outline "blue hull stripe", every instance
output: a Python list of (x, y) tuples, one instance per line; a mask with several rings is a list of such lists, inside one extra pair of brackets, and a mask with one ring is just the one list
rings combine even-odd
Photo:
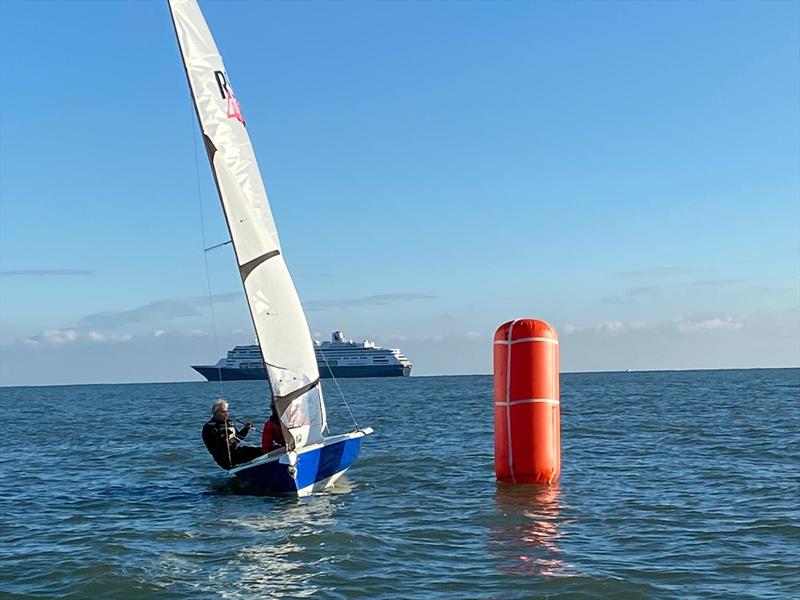
[(251, 489), (260, 493), (273, 494), (293, 494), (302, 489), (329, 478), (349, 468), (358, 456), (363, 436), (352, 439), (348, 439), (313, 450), (299, 454), (295, 467), (298, 473), (295, 480), (289, 475), (288, 466), (275, 460), (238, 471), (236, 475)]

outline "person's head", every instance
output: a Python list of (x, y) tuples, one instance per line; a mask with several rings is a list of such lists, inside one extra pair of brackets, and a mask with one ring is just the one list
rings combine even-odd
[(228, 412), (228, 402), (222, 399), (218, 399), (213, 403), (212, 408), (212, 415), (215, 421), (223, 423), (227, 420)]

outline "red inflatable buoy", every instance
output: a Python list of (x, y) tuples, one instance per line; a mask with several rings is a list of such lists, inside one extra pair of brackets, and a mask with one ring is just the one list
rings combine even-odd
[(495, 332), (494, 343), (495, 472), (498, 481), (510, 483), (551, 483), (556, 481), (560, 471), (559, 346), (555, 329), (544, 321), (532, 319), (518, 319), (503, 324)]

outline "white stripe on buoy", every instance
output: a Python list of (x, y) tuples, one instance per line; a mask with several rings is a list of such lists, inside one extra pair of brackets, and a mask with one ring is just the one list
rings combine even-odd
[(543, 398), (539, 399), (528, 399), (516, 400), (508, 402), (495, 402), (495, 406), (513, 406), (521, 404), (543, 403), (555, 405), (559, 405), (560, 401), (557, 399), (552, 399)]
[(494, 341), (494, 344), (499, 344), (504, 345), (521, 343), (530, 342), (546, 342), (555, 344), (559, 344), (558, 340), (556, 339), (541, 337), (530, 337), (528, 338), (523, 338), (509, 341), (507, 340), (498, 340)]
[(514, 470), (513, 461), (512, 427), (510, 407), (511, 367), (511, 362), (512, 352), (510, 347), (511, 343), (513, 328), (515, 323), (520, 319), (515, 319), (509, 327), (508, 332), (507, 367), (505, 406), (506, 406), (507, 432), (509, 467), (510, 474), (512, 479), (512, 483), (516, 483), (516, 479)]

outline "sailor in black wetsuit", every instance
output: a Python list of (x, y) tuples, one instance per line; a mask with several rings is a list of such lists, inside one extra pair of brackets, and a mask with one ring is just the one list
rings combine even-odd
[(229, 469), (240, 464), (246, 463), (263, 454), (261, 448), (250, 446), (239, 446), (240, 442), (244, 440), (252, 427), (252, 423), (246, 423), (242, 429), (237, 432), (231, 421), (227, 418), (228, 412), (228, 403), (220, 399), (215, 402), (212, 407), (212, 418), (204, 426), (202, 432), (203, 442), (217, 464), (224, 469)]

